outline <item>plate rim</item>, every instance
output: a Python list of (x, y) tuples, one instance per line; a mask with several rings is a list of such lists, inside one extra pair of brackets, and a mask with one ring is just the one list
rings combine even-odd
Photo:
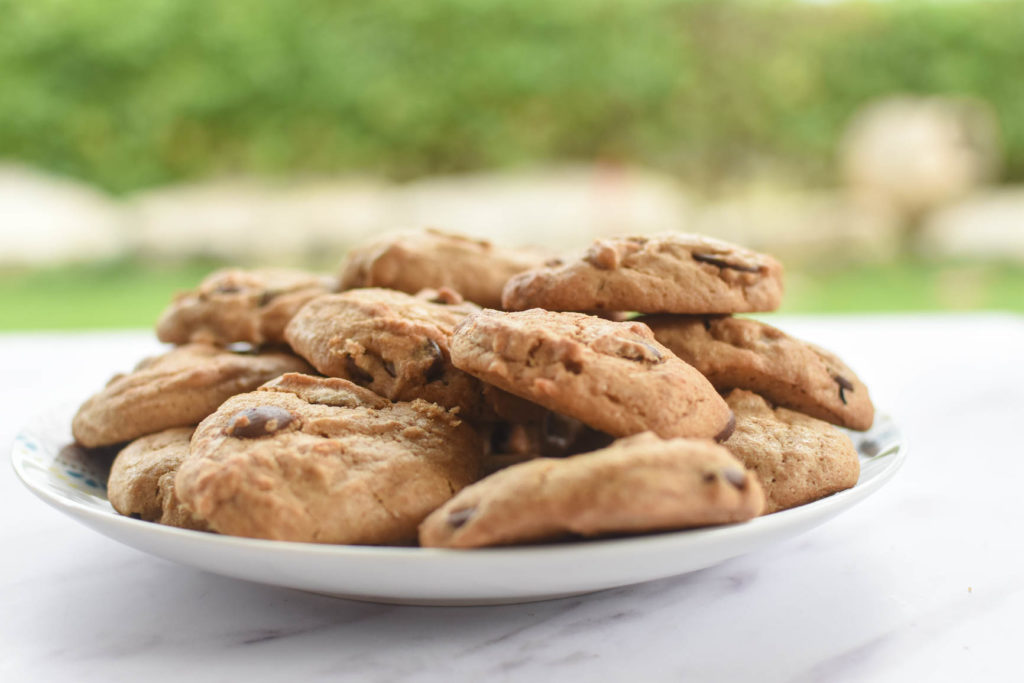
[(578, 541), (462, 549), (308, 543), (232, 536), (173, 527), (127, 517), (112, 510), (101, 510), (60, 494), (55, 490), (37, 484), (25, 467), (33, 465), (18, 446), (31, 437), (33, 426), (45, 420), (52, 420), (67, 407), (61, 406), (35, 416), (18, 430), (10, 448), (10, 461), (17, 477), (27, 489), (50, 506), (84, 524), (82, 516), (167, 537), (242, 550), (277, 552), (297, 556), (340, 559), (452, 560), (472, 562), (471, 558), (520, 560), (524, 557), (554, 559), (565, 555), (582, 556), (588, 554), (598, 555), (629, 550), (655, 550), (661, 546), (672, 546), (686, 539), (699, 543), (712, 541), (733, 534), (738, 536), (785, 527), (808, 515), (819, 517), (822, 523), (871, 495), (892, 479), (905, 463), (909, 449), (906, 431), (890, 413), (876, 412), (875, 427), (881, 421), (893, 431), (892, 446), (873, 456), (861, 457), (862, 469), (865, 462), (882, 462), (882, 468), (864, 483), (859, 479), (855, 486), (809, 503), (737, 523), (617, 537), (586, 539)]

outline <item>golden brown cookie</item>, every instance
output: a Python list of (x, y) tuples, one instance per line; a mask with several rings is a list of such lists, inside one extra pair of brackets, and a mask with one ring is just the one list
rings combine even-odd
[(507, 280), (517, 273), (542, 265), (548, 256), (536, 252), (497, 247), (485, 240), (477, 240), (432, 229), (391, 235), (366, 245), (352, 248), (342, 266), (340, 278), (342, 289), (381, 287), (399, 290), (411, 294), (426, 288), (448, 287), (458, 292), (466, 299), (482, 306), (498, 308), (501, 304), (502, 288)]
[(614, 436), (626, 436), (649, 430), (665, 438), (682, 436), (711, 438), (725, 435), (732, 413), (708, 381), (699, 373), (657, 342), (647, 326), (632, 322), (614, 322), (578, 313), (560, 313), (537, 309), (515, 313), (486, 310), (468, 317), (455, 329), (451, 349), (453, 365), (489, 383)]
[(510, 277), (503, 291), (502, 303), (505, 310), (524, 310), (535, 307), (561, 311), (636, 311), (646, 313), (725, 313), (775, 310), (780, 304), (782, 292), (782, 266), (772, 257), (704, 236), (675, 233), (666, 233), (647, 237), (602, 238), (596, 241), (579, 260), (555, 260), (545, 266)]
[(734, 390), (726, 398), (736, 417), (735, 433), (722, 444), (757, 476), (765, 492), (765, 514), (801, 505), (852, 487), (858, 482), (860, 469), (859, 458), (851, 439), (837, 428), (823, 421), (783, 408), (773, 408), (761, 397), (748, 391)]
[(759, 484), (726, 449), (707, 440), (674, 439), (662, 440), (649, 432), (617, 441), (608, 448), (563, 459), (541, 458), (510, 466), (466, 488), (423, 521), (420, 527), (420, 542), (422, 546), (464, 548), (557, 540), (575, 535), (589, 537), (613, 534), (633, 534), (744, 521), (760, 514), (764, 500)]
[(225, 345), (239, 342), (260, 345), (282, 344), (284, 328), (295, 312), (311, 299), (339, 289), (335, 278), (288, 269), (267, 269), (253, 270), (225, 269), (213, 273), (203, 280), (197, 289), (179, 294), (163, 313), (157, 324), (157, 336), (161, 341), (178, 344), (197, 342)]
[(479, 310), (474, 304), (463, 302), (446, 304), (392, 290), (367, 288), (319, 297), (300, 310), (286, 329), (286, 338), (294, 350), (325, 375), (347, 379), (393, 400), (409, 400), (420, 398), (451, 408), (459, 407), (465, 416), (477, 416), (483, 404), (479, 381), (451, 365), (449, 347), (452, 330), (466, 316)]
[(179, 466), (188, 453), (190, 440), (194, 430), (191, 426), (166, 430), (136, 439), (118, 453), (112, 464), (107, 486), (108, 499), (116, 511), (123, 515), (171, 526), (197, 530), (207, 530), (208, 526), (182, 505), (175, 492), (174, 479)]
[(162, 355), (142, 361), (131, 373), (116, 375), (103, 390), (89, 398), (79, 409), (72, 422), (72, 432), (77, 442), (86, 447), (112, 445), (174, 427), (194, 426), (211, 413), (228, 397), (254, 389), (268, 380), (287, 372), (308, 372), (311, 368), (301, 359), (289, 353), (236, 353), (207, 344), (188, 344), (174, 349)]
[(767, 324), (747, 318), (695, 316), (646, 316), (639, 319), (653, 330), (656, 338), (678, 356), (701, 371), (719, 391), (724, 393), (733, 388), (745, 389), (760, 394), (776, 405), (784, 406), (837, 425), (859, 430), (870, 429), (874, 415), (874, 408), (867, 389), (854, 372), (832, 353), (790, 336)]
[(417, 526), (425, 516), (479, 476), (482, 446), (475, 431), (444, 408), (421, 400), (394, 403), (346, 380), (287, 374), (253, 392), (231, 398), (197, 428), (188, 458), (180, 466), (176, 482), (179, 498), (215, 530), (225, 534), (278, 540), (356, 544), (407, 544), (415, 541)]

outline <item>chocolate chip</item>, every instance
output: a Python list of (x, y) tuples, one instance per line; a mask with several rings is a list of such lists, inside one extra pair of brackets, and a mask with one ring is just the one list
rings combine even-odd
[(258, 302), (258, 306), (262, 307), (268, 304), (283, 293), (282, 291), (278, 290), (265, 290), (261, 295)]
[(730, 417), (726, 426), (719, 434), (714, 437), (715, 441), (720, 443), (728, 440), (733, 433), (736, 425), (735, 414), (730, 411)]
[(349, 380), (357, 384), (364, 385), (369, 384), (373, 382), (373, 377), (369, 372), (358, 366), (354, 358), (350, 355), (345, 357), (346, 372)]
[(451, 512), (448, 516), (448, 523), (452, 528), (457, 529), (464, 525), (473, 515), (475, 512), (475, 508), (466, 508)]
[(296, 418), (291, 412), (281, 407), (270, 405), (265, 405), (246, 409), (235, 414), (231, 419), (226, 429), (227, 435), (244, 439), (258, 438), (272, 434), (288, 426)]
[(846, 378), (840, 375), (835, 375), (833, 378), (839, 386), (839, 396), (844, 405), (847, 405), (847, 400), (844, 391), (854, 391), (854, 385)]
[(572, 358), (568, 358), (563, 361), (564, 368), (569, 372), (577, 375), (583, 373), (583, 365), (580, 360)]
[(445, 361), (443, 352), (437, 343), (434, 340), (427, 338), (426, 352), (432, 357), (432, 360), (424, 372), (424, 381), (428, 383), (439, 380), (444, 376), (445, 370)]
[(702, 320), (703, 325), (706, 331), (710, 331), (711, 329), (711, 323), (710, 319), (705, 317)]
[(384, 361), (383, 364), (385, 370), (388, 374), (392, 378), (396, 377), (396, 372), (394, 364), (389, 361)]
[(734, 467), (726, 467), (722, 472), (722, 476), (731, 484), (737, 488), (742, 489), (746, 487), (747, 481), (747, 475), (745, 471)]
[(696, 261), (713, 265), (720, 268), (728, 268), (742, 272), (757, 273), (761, 271), (761, 267), (729, 262), (719, 255), (709, 254), (695, 252), (690, 255)]

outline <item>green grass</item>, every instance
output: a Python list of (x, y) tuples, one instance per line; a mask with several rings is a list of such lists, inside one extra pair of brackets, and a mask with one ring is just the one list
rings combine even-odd
[(831, 271), (803, 270), (788, 273), (787, 290), (782, 310), (788, 312), (884, 312), (962, 310), (999, 310), (1024, 312), (1024, 265), (967, 262), (959, 263), (935, 263), (907, 261), (889, 265), (879, 265)]
[[(30, 270), (0, 271), (0, 330), (54, 330), (150, 327), (175, 292), (191, 287), (218, 264), (207, 262), (161, 264), (120, 261), (110, 263)], [(873, 266), (832, 271), (792, 270), (787, 274), (787, 291), (783, 311), (791, 313), (820, 313), (961, 310), (1000, 310), (1024, 313), (1024, 267), (1001, 264), (905, 262), (887, 266)]]
[(0, 330), (49, 330), (145, 327), (153, 325), (158, 315), (175, 292), (190, 288), (217, 265), (209, 262), (194, 262), (174, 264), (155, 264), (130, 261), (117, 261), (108, 263), (13, 271), (0, 271)]

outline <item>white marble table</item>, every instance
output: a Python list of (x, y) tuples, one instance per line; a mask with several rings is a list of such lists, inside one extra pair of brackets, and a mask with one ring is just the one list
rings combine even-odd
[[(0, 681), (123, 681), (242, 680), (495, 681), (505, 680), (910, 681), (1024, 681), (1024, 531), (1021, 494), (1024, 477), (1024, 318), (993, 315), (774, 318), (777, 325), (838, 351), (870, 386), (877, 404), (902, 422), (911, 443), (910, 459), (892, 482), (857, 508), (794, 540), (693, 574), (588, 596), (516, 606), (465, 608), (398, 607), (351, 602), (223, 578), (166, 562), (119, 545), (52, 510), (23, 489), (8, 465), (0, 469), (2, 560), (0, 564)], [(0, 442), (6, 447), (21, 424), (54, 401), (79, 400), (158, 345), (144, 332), (47, 335), (0, 335)]]

